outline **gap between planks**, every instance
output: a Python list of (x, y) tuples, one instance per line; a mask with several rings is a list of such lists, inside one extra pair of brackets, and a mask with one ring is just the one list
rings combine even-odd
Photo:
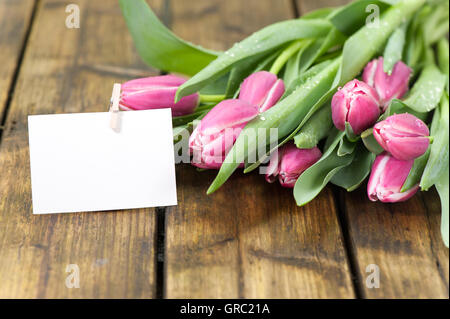
[[(345, 211), (346, 210), (345, 201), (343, 198), (343, 191), (332, 184), (331, 188), (337, 214), (339, 228), (340, 228), (344, 248), (346, 252), (347, 260), (354, 292), (356, 300), (364, 298), (364, 293), (362, 287), (362, 279), (358, 271), (358, 262), (355, 254), (355, 250), (352, 244), (348, 221)], [(302, 0), (292, 0), (294, 11), (297, 18), (304, 14), (309, 10), (305, 10)]]
[[(165, 257), (166, 241), (166, 215), (167, 211), (166, 207), (156, 207), (156, 230), (155, 239), (156, 237), (155, 246), (156, 244), (155, 261), (156, 291), (155, 295), (157, 299), (161, 299), (165, 298), (165, 278), (166, 266), (165, 262), (166, 256)], [(160, 18), (163, 23), (170, 29), (171, 27), (171, 13), (170, 9), (171, 5), (171, 0), (165, 0), (163, 4), (162, 10)], [(159, 75), (164, 75), (168, 72), (161, 70)]]
[(4, 131), (9, 109), (13, 98), (17, 82), (18, 76), (20, 72), (25, 53), (29, 39), (34, 23), (40, 0), (34, 0), (34, 1), (28, 25), (26, 28), (25, 34), (20, 48), (17, 62), (12, 75), (12, 79), (9, 87), (5, 104), (4, 110), (2, 114), (0, 114), (0, 145), (1, 145), (3, 133)]
[[(158, 246), (156, 261), (157, 265), (157, 298), (166, 298), (166, 276), (167, 268), (166, 251), (167, 247), (166, 230), (166, 212), (169, 211), (165, 208), (159, 208), (158, 211), (157, 230)], [(359, 287), (355, 279), (357, 275), (350, 254), (351, 250), (348, 246), (349, 239), (345, 234), (343, 225), (345, 222), (345, 215), (340, 210), (339, 201), (339, 197), (333, 193), (333, 197), (336, 209), (338, 221), (342, 239), (347, 262), (348, 265), (352, 283), (352, 289), (356, 298), (361, 298), (361, 295)], [(172, 27), (170, 11), (171, 7), (171, 0), (166, 0), (164, 8), (165, 10), (161, 20), (169, 27)], [(301, 5), (295, 0), (291, 0), (289, 1), (294, 18), (298, 18), (300, 15), (300, 11)]]

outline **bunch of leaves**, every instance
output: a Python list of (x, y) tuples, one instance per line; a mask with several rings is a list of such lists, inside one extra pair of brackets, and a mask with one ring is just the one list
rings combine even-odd
[[(330, 99), (338, 88), (357, 76), (371, 59), (380, 55), (384, 56), (384, 70), (389, 74), (396, 62), (403, 60), (414, 70), (413, 85), (409, 94), (403, 101), (393, 100), (381, 120), (394, 113), (409, 112), (425, 120), (431, 118), (431, 133), (435, 139), (429, 151), (416, 161), (403, 189), (406, 190), (419, 182), (424, 191), (435, 184), (441, 197), (444, 242), (448, 243), (448, 42), (440, 39), (448, 32), (448, 1), (436, 0), (359, 0), (338, 8), (325, 8), (310, 13), (300, 18), (276, 23), (254, 33), (225, 52), (207, 50), (179, 39), (159, 21), (144, 0), (119, 0), (126, 20), (141, 57), (150, 65), (165, 71), (182, 73), (192, 76), (177, 92), (176, 100), (195, 92), (224, 95), (229, 98), (236, 97), (243, 79), (256, 71), (269, 70), (284, 79), (287, 89), (281, 100), (274, 106), (247, 124), (234, 145), (207, 192), (213, 193), (225, 182), (244, 160), (246, 174), (266, 161), (272, 152), (293, 138), (298, 148), (310, 148), (326, 137), (323, 155), (321, 159), (302, 174), (295, 184), (294, 197), (299, 206), (310, 201), (330, 182), (351, 191), (357, 188), (368, 176), (375, 157), (381, 150), (369, 130), (357, 137), (349, 127), (343, 132), (337, 131), (331, 123)], [(194, 114), (174, 119), (175, 131), (192, 128), (192, 122), (202, 118), (214, 104), (204, 104), (199, 107)], [(265, 130), (268, 137), (270, 128), (277, 128), (279, 140), (261, 155), (257, 148), (258, 133)], [(376, 5), (382, 14), (376, 26), (366, 23), (368, 5)], [(248, 158), (257, 158), (256, 162), (249, 163)], [(246, 138), (256, 133), (256, 139)], [(434, 58), (436, 51), (438, 56), (437, 63)]]

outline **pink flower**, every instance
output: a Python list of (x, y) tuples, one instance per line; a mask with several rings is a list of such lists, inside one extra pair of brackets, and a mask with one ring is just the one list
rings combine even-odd
[(277, 76), (269, 72), (261, 71), (251, 75), (245, 79), (241, 86), (239, 98), (240, 99), (257, 106), (260, 112), (263, 112), (275, 105), (284, 93), (285, 89), (283, 80), (277, 78)]
[(200, 123), (195, 129), (189, 139), (189, 145), (193, 158), (192, 164), (198, 167), (203, 168), (218, 169), (239, 135), (241, 131), (247, 123), (258, 115), (257, 105), (253, 105), (241, 100), (224, 100), (218, 104), (202, 119)]
[(127, 82), (122, 85), (122, 94), (120, 102), (120, 106), (122, 110), (141, 110), (167, 108), (172, 108), (172, 116), (180, 116), (193, 113), (199, 102), (199, 96), (197, 93), (184, 97), (178, 102), (174, 103), (176, 92), (179, 86), (183, 84), (186, 80), (180, 77), (172, 75), (166, 75), (164, 76), (159, 76), (136, 79)]
[(213, 108), (201, 121), (192, 134), (189, 141), (190, 150), (193, 155), (192, 164), (201, 168), (216, 169), (220, 168), (227, 154), (234, 144), (240, 133), (246, 124), (260, 113), (266, 111), (278, 102), (284, 92), (284, 85), (282, 80), (278, 80), (274, 74), (263, 71), (252, 74), (242, 83), (239, 99), (222, 101)]
[(298, 149), (292, 142), (283, 146), (276, 152), (272, 155), (266, 174), (266, 180), (270, 183), (274, 182), (278, 176), (280, 183), (283, 187), (293, 188), (297, 180), (302, 173), (320, 159), (322, 155), (321, 151), (316, 147), (309, 149)]
[(369, 199), (372, 201), (380, 200), (382, 202), (398, 202), (407, 200), (415, 194), (419, 188), (419, 184), (409, 190), (401, 193), (401, 189), (409, 174), (413, 164), (414, 160), (408, 160), (406, 161), (397, 159), (386, 153), (384, 153), (377, 156), (372, 168), (371, 174), (369, 179), (367, 191)]
[(429, 130), (426, 124), (416, 117), (408, 113), (391, 115), (385, 120), (378, 123), (374, 126), (373, 134), (378, 143), (395, 158), (401, 160), (412, 160), (424, 154), (428, 148), (429, 144)]
[(339, 130), (344, 131), (346, 121), (350, 124), (354, 133), (359, 134), (374, 124), (380, 115), (379, 98), (375, 90), (365, 83), (355, 79), (349, 82), (342, 88), (338, 90), (333, 97), (331, 103), (332, 113), (332, 117), (334, 124)]
[(411, 73), (411, 69), (407, 65), (400, 61), (396, 63), (390, 76), (383, 71), (383, 56), (368, 63), (363, 72), (363, 81), (365, 82), (376, 90), (380, 98), (380, 102), (383, 108), (383, 113), (391, 100), (395, 98), (399, 99), (403, 97), (408, 90), (408, 84)]

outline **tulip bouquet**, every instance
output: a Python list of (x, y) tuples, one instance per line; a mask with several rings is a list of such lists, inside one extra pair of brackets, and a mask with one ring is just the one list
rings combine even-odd
[(371, 201), (394, 202), (407, 200), (417, 192), (435, 186), (440, 196), (442, 205), (442, 235), (448, 247), (449, 83), (449, 48), (446, 36), (449, 25), (449, 0), (359, 0), (338, 8), (322, 8), (297, 19), (280, 22), (266, 27), (238, 43), (225, 52), (210, 51), (179, 39), (162, 24), (143, 0), (132, 1), (120, 0), (122, 11), (141, 57), (150, 65), (164, 71), (192, 76), (188, 79), (173, 75), (133, 80), (123, 85), (121, 107), (128, 110), (168, 107), (172, 108), (175, 143), (184, 143), (189, 161), (200, 169), (215, 169), (219, 172), (206, 193), (215, 192), (238, 168), (247, 173), (259, 167), (270, 183), (278, 179), (282, 186), (292, 188), (297, 205), (304, 205), (313, 199), (330, 182), (352, 192), (368, 178), (367, 193)]

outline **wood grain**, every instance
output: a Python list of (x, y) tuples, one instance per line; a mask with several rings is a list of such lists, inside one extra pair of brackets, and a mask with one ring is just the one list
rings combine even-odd
[[(166, 224), (166, 246), (165, 297), (173, 298), (350, 298), (354, 296), (348, 267), (333, 199), (329, 190), (324, 191), (313, 203), (301, 208), (296, 206), (291, 191), (276, 184), (267, 184), (262, 175), (237, 173), (215, 194), (206, 197), (206, 190), (217, 172), (213, 171), (199, 173), (191, 165), (177, 166), (177, 177), (179, 206), (168, 210)], [(290, 1), (260, 0), (216, 2), (196, 0), (192, 2), (172, 1), (172, 24), (174, 31), (189, 40), (217, 49), (225, 49), (252, 32), (268, 24), (294, 16)]]
[[(112, 83), (125, 81), (139, 74), (155, 74), (151, 70), (144, 68), (135, 51), (116, 0), (100, 1), (79, 0), (70, 2), (81, 6), (81, 29), (69, 29), (65, 27), (67, 1), (44, 0), (40, 1), (9, 113), (0, 153), (0, 298), (142, 298), (155, 296), (155, 218), (154, 209), (97, 213), (83, 213), (41, 216), (32, 216), (31, 203), (27, 125), (27, 114), (105, 111), (108, 107)], [(65, 285), (67, 264), (78, 264), (80, 271), (80, 288), (67, 289)], [(153, 6), (159, 8), (159, 1)]]
[[(428, 210), (425, 206), (421, 193), (406, 202), (393, 204), (372, 203), (367, 199), (364, 188), (353, 193), (343, 194), (346, 210), (349, 233), (354, 251), (361, 290), (364, 298), (448, 298), (448, 280), (449, 276), (448, 259), (448, 249), (444, 246), (440, 237), (440, 209), (439, 200), (436, 195), (427, 194), (426, 199)], [(365, 283), (367, 276), (371, 273), (366, 273), (366, 267), (370, 264), (378, 265), (380, 272), (380, 288), (368, 288)]]
[[(449, 298), (449, 250), (443, 246), (440, 235), (440, 204), (436, 191), (420, 194), (407, 202), (391, 205), (368, 202), (364, 189), (352, 193), (340, 193), (339, 213), (328, 187), (314, 201), (302, 208), (296, 206), (290, 191), (275, 184), (267, 184), (258, 172), (248, 175), (237, 173), (215, 194), (209, 197), (204, 193), (216, 174), (212, 171), (199, 173), (190, 165), (179, 165), (177, 169), (179, 207), (167, 209), (164, 281), (164, 296), (170, 298), (190, 297), (195, 298), (352, 298), (356, 296), (367, 298)], [(0, 298), (151, 298), (156, 296), (155, 246), (156, 218), (154, 209), (98, 213), (85, 213), (45, 216), (32, 216), (27, 127), (27, 114), (104, 111), (107, 107), (112, 83), (158, 73), (145, 67), (136, 53), (116, 0), (72, 0), (81, 8), (81, 29), (70, 30), (64, 26), (66, 0), (40, 0), (22, 64), (18, 65), (21, 50), (33, 11), (33, 0), (2, 0), (0, 5), (0, 115), (4, 111), (10, 88), (16, 84), (0, 148)], [(148, 0), (152, 7), (178, 35), (206, 47), (222, 50), (265, 25), (294, 16), (293, 0), (236, 0), (222, 1)], [(295, 0), (301, 14), (325, 6), (334, 6), (349, 2), (345, 0)], [(370, 289), (365, 286), (366, 268), (370, 264), (378, 264), (381, 274), (380, 288)], [(77, 264), (80, 269), (80, 289), (68, 289), (65, 285), (67, 264)], [(349, 258), (358, 278), (356, 295), (352, 285)], [(344, 222), (342, 226), (349, 246), (345, 248), (338, 217)], [(14, 77), (17, 66), (20, 72), (16, 83)]]
[(15, 71), (19, 62), (21, 52), (24, 45), (25, 36), (30, 24), (32, 14), (34, 5), (34, 0), (5, 0), (0, 2), (0, 59), (1, 63), (0, 68), (0, 120), (3, 115), (5, 109), (9, 91), (13, 82)]
[(344, 5), (348, 3), (352, 2), (352, 0), (295, 0), (297, 4), (297, 6), (301, 14), (304, 14), (311, 11), (322, 8), (327, 7), (336, 7)]

